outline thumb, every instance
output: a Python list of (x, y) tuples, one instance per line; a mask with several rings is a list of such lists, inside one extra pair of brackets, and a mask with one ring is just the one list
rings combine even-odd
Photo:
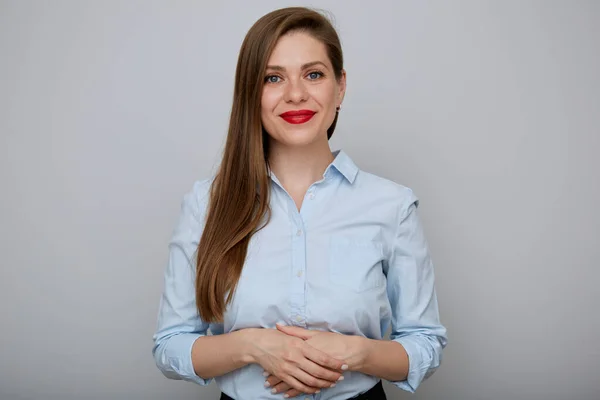
[(314, 336), (320, 332), (316, 331), (313, 331), (299, 327), (276, 324), (277, 329), (285, 334), (301, 338), (301, 339), (306, 340)]

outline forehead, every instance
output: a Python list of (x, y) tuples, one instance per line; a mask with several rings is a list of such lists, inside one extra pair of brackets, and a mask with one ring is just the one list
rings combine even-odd
[(308, 62), (316, 61), (320, 61), (329, 66), (330, 64), (324, 44), (310, 35), (304, 32), (292, 32), (280, 37), (268, 61), (268, 65), (276, 65), (286, 67), (297, 67)]

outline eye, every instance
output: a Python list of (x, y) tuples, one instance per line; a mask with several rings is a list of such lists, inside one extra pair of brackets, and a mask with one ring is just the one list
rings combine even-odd
[(269, 75), (265, 77), (265, 82), (268, 83), (278, 83), (280, 78), (281, 77), (279, 77), (275, 75)]
[(315, 80), (320, 78), (324, 76), (324, 75), (322, 72), (318, 71), (313, 71), (306, 76), (308, 76), (310, 80)]

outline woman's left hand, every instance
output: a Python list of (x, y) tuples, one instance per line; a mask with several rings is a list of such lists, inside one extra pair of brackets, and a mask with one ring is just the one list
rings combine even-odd
[[(300, 327), (276, 325), (278, 330), (288, 335), (298, 337), (304, 340), (313, 347), (326, 353), (336, 358), (345, 360), (349, 367), (348, 370), (355, 370), (359, 369), (367, 357), (369, 350), (369, 340), (363, 337), (315, 330), (308, 330)], [(267, 379), (268, 385), (276, 393), (285, 393), (284, 397), (291, 398), (302, 394), (298, 390), (292, 389), (284, 382), (275, 375), (269, 375)], [(342, 375), (339, 380), (344, 380)]]

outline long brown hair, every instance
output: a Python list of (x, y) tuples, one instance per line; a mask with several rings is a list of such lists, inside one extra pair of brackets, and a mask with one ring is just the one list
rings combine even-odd
[[(269, 138), (261, 123), (261, 100), (267, 63), (279, 37), (294, 31), (304, 31), (324, 44), (337, 80), (341, 79), (343, 67), (343, 58), (339, 37), (329, 20), (317, 11), (301, 7), (291, 7), (277, 10), (263, 16), (249, 30), (241, 46), (237, 64), (232, 108), (225, 147), (221, 163), (212, 183), (204, 230), (198, 246), (196, 284), (196, 304), (200, 317), (207, 322), (222, 322), (226, 306), (231, 300), (240, 277), (251, 236), (268, 223), (271, 211), (269, 207), (270, 183), (268, 172)], [(338, 117), (337, 113), (327, 133), (329, 139), (333, 133)]]

